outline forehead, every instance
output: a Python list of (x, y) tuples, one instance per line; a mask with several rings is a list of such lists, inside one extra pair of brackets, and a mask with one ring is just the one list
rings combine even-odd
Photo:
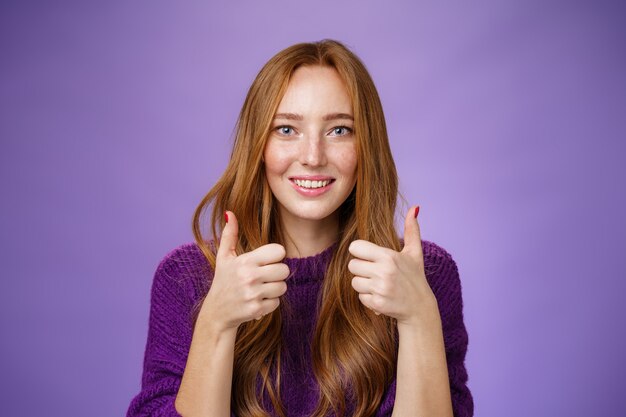
[(346, 86), (339, 74), (334, 68), (325, 66), (303, 66), (296, 70), (291, 77), (285, 93), (280, 102), (277, 113), (287, 112), (313, 116), (317, 116), (328, 113), (346, 113), (352, 115), (352, 103)]

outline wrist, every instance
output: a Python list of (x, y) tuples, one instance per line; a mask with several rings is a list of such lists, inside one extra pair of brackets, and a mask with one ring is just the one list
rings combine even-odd
[(236, 342), (237, 334), (237, 328), (226, 328), (218, 324), (207, 321), (198, 321), (193, 335), (192, 344), (196, 343), (202, 350), (207, 349), (219, 349), (223, 348), (229, 350), (233, 348)]
[(434, 330), (441, 331), (442, 329), (442, 323), (436, 298), (435, 298), (433, 294), (432, 298), (421, 304), (421, 309), (413, 315), (405, 320), (397, 320), (397, 327), (399, 332), (414, 333), (422, 333), (426, 331), (431, 332)]
[(228, 325), (220, 320), (218, 315), (208, 309), (202, 308), (197, 319), (194, 331), (199, 331), (205, 334), (217, 337), (227, 336), (236, 336), (238, 326), (233, 327)]

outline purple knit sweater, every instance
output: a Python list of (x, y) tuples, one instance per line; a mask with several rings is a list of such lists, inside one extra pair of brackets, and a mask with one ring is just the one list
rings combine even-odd
[[(160, 263), (155, 273), (152, 285), (148, 335), (144, 358), (141, 391), (132, 400), (126, 417), (147, 416), (180, 416), (175, 409), (174, 404), (184, 371), (192, 337), (191, 310), (193, 305), (205, 296), (209, 289), (212, 272), (202, 253), (194, 242), (183, 245), (169, 253)], [(309, 416), (317, 404), (319, 390), (311, 369), (310, 346), (306, 341), (311, 339), (316, 316), (316, 302), (327, 266), (336, 248), (336, 244), (314, 256), (303, 258), (288, 258), (284, 260), (291, 272), (287, 280), (288, 288), (285, 295), (293, 313), (283, 319), (284, 357), (281, 367), (281, 399), (289, 417)], [(473, 416), (473, 398), (467, 386), (468, 377), (464, 363), (468, 342), (468, 335), (463, 321), (461, 284), (456, 264), (448, 252), (434, 243), (423, 240), (422, 245), (427, 280), (437, 299), (442, 322), (453, 407), (455, 417)], [(391, 416), (395, 398), (395, 378), (387, 389), (375, 417)], [(263, 403), (270, 405), (269, 411), (274, 412), (267, 398)], [(350, 412), (354, 409), (348, 404)]]

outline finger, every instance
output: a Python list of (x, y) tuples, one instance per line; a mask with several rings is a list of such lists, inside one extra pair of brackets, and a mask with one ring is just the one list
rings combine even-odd
[(373, 294), (373, 289), (371, 279), (360, 276), (356, 276), (352, 278), (351, 284), (354, 290), (361, 294)]
[(219, 259), (229, 256), (237, 256), (236, 251), (238, 240), (238, 222), (234, 213), (226, 210), (224, 214), (226, 223), (223, 229), (217, 253), (215, 257)]
[(249, 252), (245, 255), (250, 258), (254, 264), (260, 266), (274, 264), (279, 262), (283, 260), (286, 255), (286, 250), (282, 245), (274, 243), (270, 243), (262, 246), (254, 250)]
[(369, 278), (373, 278), (375, 274), (375, 269), (377, 264), (375, 262), (367, 261), (357, 258), (352, 258), (348, 264), (348, 268), (351, 273), (355, 275), (364, 277)]
[(259, 274), (261, 282), (271, 282), (284, 281), (288, 277), (290, 272), (289, 268), (286, 264), (282, 263), (275, 263), (273, 264), (266, 265), (259, 267), (260, 271)]
[(380, 315), (380, 313), (376, 311), (371, 307), (370, 308), (372, 295), (370, 294), (359, 294), (359, 298), (362, 304), (366, 307), (374, 312), (375, 312), (376, 315)]
[(405, 219), (404, 232), (404, 246), (402, 252), (405, 253), (409, 253), (417, 257), (422, 257), (422, 245), (420, 229), (417, 219), (417, 214), (419, 211), (419, 206), (414, 206), (409, 209)]
[(284, 295), (287, 289), (287, 284), (283, 281), (279, 282), (275, 282), (265, 283), (261, 286), (260, 296), (262, 300), (267, 299), (274, 299)]
[(349, 252), (357, 258), (364, 260), (373, 262), (377, 262), (383, 260), (387, 254), (392, 249), (385, 248), (365, 240), (356, 240), (351, 243), (349, 247)]
[(279, 305), (281, 301), (277, 298), (272, 298), (270, 299), (265, 299), (261, 301), (261, 314), (255, 318), (257, 319), (255, 320), (259, 320), (276, 309)]

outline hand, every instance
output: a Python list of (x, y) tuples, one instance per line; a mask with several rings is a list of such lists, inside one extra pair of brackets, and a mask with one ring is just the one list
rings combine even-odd
[(381, 313), (397, 319), (398, 324), (417, 324), (424, 313), (433, 307), (433, 301), (436, 308), (436, 299), (426, 279), (423, 257), (420, 230), (415, 215), (417, 207), (412, 207), (406, 215), (404, 230), (404, 247), (401, 252), (379, 246), (373, 243), (363, 240), (356, 240), (350, 244), (349, 251), (355, 258), (348, 263), (348, 270), (356, 276), (352, 280), (352, 286), (359, 294), (360, 301), (367, 307), (379, 314)]
[(289, 267), (280, 261), (286, 256), (285, 248), (281, 245), (275, 243), (264, 245), (252, 251), (238, 256), (236, 250), (238, 239), (238, 223), (234, 213), (227, 211), (227, 222), (222, 232), (220, 243), (216, 256), (216, 265), (214, 277), (209, 291), (203, 303), (202, 309), (206, 309), (205, 313), (214, 320), (218, 320), (223, 329), (236, 328), (242, 323), (254, 318), (259, 319), (276, 309), (279, 305), (279, 297), (287, 291), (287, 285), (285, 281), (289, 274)]

